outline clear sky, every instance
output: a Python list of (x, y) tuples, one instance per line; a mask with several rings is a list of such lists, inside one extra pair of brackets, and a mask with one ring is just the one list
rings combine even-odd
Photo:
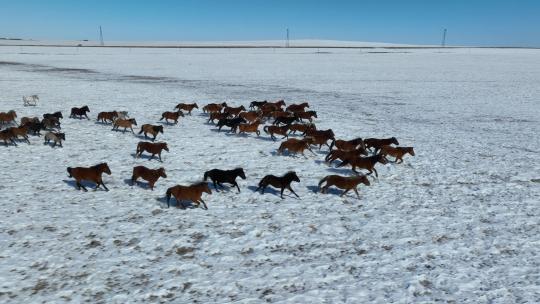
[(440, 44), (443, 27), (448, 29), (448, 45), (532, 46), (540, 47), (540, 0), (400, 0), (358, 1), (336, 0), (186, 0), (108, 0), (0, 0), (0, 37), (10, 37), (63, 40), (98, 39), (98, 26), (103, 25), (105, 40), (198, 40), (263, 40), (284, 39), (286, 27), (290, 27), (291, 39), (324, 39), (423, 44)]

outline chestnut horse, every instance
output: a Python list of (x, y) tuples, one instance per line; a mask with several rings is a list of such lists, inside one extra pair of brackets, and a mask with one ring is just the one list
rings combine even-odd
[(226, 104), (225, 102), (220, 104), (212, 103), (205, 105), (202, 109), (204, 113), (210, 113), (221, 112), (224, 107), (227, 107), (227, 102)]
[(325, 161), (329, 164), (338, 159), (342, 160), (342, 161), (358, 157), (362, 155), (368, 156), (367, 150), (360, 148), (356, 150), (331, 150), (325, 158)]
[(244, 118), (246, 121), (251, 122), (255, 122), (258, 118), (259, 120), (260, 116), (258, 112), (254, 111), (250, 111), (248, 112), (241, 112), (239, 115), (239, 117)]
[[(360, 138), (354, 138), (356, 139), (348, 140), (349, 141), (343, 140), (333, 140), (330, 146), (330, 150), (331, 149), (335, 146), (336, 148), (340, 150), (347, 151), (354, 150), (360, 148), (364, 150), (365, 150), (365, 146), (364, 141)], [(367, 151), (366, 154), (364, 155), (367, 155)]]
[(198, 105), (195, 103), (190, 104), (184, 103), (179, 103), (175, 108), (175, 109), (187, 111), (189, 116), (194, 108), (199, 109)]
[(38, 117), (22, 117), (20, 123), (21, 126), (24, 125), (29, 122), (40, 122), (40, 121)]
[(289, 189), (293, 194), (299, 197), (294, 191), (291, 187), (292, 181), (301, 182), (297, 175), (295, 171), (290, 171), (281, 177), (279, 177), (272, 175), (267, 175), (259, 182), (258, 187), (255, 191), (261, 190), (261, 194), (264, 194), (266, 187), (270, 185), (273, 187), (281, 189), (281, 197), (283, 200), (283, 193), (285, 189)]
[(274, 134), (283, 135), (283, 138), (288, 138), (288, 125), (282, 126), (276, 126), (270, 125), (272, 126), (265, 126), (263, 129), (264, 132), (268, 134), (270, 134), (271, 137), (275, 142), (276, 138), (274, 135)]
[[(346, 190), (339, 196), (341, 197), (345, 195), (348, 191), (353, 190), (356, 194), (359, 199), (361, 199), (357, 190), (357, 186), (361, 183), (367, 186), (371, 185), (369, 181), (365, 175), (361, 175), (348, 177), (336, 175), (328, 175), (319, 182), (318, 186), (321, 190), (321, 193), (327, 193), (329, 187), (332, 186)], [(326, 184), (321, 189), (321, 185), (326, 182)]]
[(310, 148), (310, 144), (308, 140), (301, 140), (292, 138), (285, 141), (281, 143), (277, 151), (278, 156), (279, 155), (283, 154), (283, 150), (288, 150), (290, 155), (291, 153), (295, 155), (299, 153), (301, 153), (305, 158), (304, 150), (306, 149), (310, 151), (314, 154), (315, 154)]
[(312, 123), (308, 123), (310, 124), (293, 124), (289, 125), (289, 134), (296, 134), (297, 131), (303, 133), (307, 132), (306, 131), (311, 129), (316, 130), (316, 125)]
[(169, 120), (173, 120), (175, 125), (176, 123), (177, 125), (179, 117), (184, 117), (184, 114), (180, 110), (176, 112), (171, 112), (167, 111), (162, 113), (162, 117), (161, 117), (160, 121), (164, 119), (166, 123), (169, 123), (168, 119)]
[(392, 144), (399, 145), (399, 144), (398, 140), (394, 137), (390, 137), (392, 138), (379, 139), (375, 138), (368, 138), (364, 140), (364, 145), (365, 143), (366, 148), (370, 149), (374, 148), (376, 153), (380, 150), (382, 146), (390, 145)]
[(309, 104), (306, 102), (304, 102), (300, 104), (293, 104), (289, 105), (286, 109), (286, 111), (293, 112), (304, 112), (306, 107), (309, 108)]
[(219, 192), (217, 185), (224, 187), (221, 183), (228, 183), (233, 185), (237, 187), (239, 193), (240, 193), (240, 189), (236, 181), (236, 177), (240, 177), (245, 180), (246, 178), (243, 168), (237, 168), (233, 170), (226, 170), (214, 169), (204, 172), (204, 182), (209, 178), (211, 179), (215, 188), (216, 192)]
[(194, 203), (199, 207), (201, 202), (206, 210), (208, 209), (206, 203), (202, 199), (202, 193), (212, 194), (207, 182), (201, 182), (188, 186), (177, 185), (173, 187), (168, 188), (166, 192), (167, 206), (170, 207), (170, 199), (172, 194), (178, 203), (182, 206), (182, 209), (186, 209), (182, 201), (190, 201)]
[(215, 112), (211, 112), (209, 116), (208, 123), (210, 122), (215, 123), (215, 119), (216, 120), (220, 121), (218, 120), (224, 119), (228, 117), (228, 115), (227, 113)]
[(403, 161), (403, 156), (408, 153), (412, 156), (415, 156), (415, 153), (413, 147), (398, 147), (386, 146), (382, 146), (381, 149), (381, 154), (389, 155), (395, 157), (394, 163), (402, 163)]
[(28, 128), (26, 125), (22, 125), (18, 127), (13, 127), (9, 128), (12, 132), (16, 140), (19, 136), (23, 138), (29, 145), (30, 143), (30, 142), (28, 138)]
[(15, 141), (16, 137), (12, 129), (6, 129), (0, 131), (0, 140), (3, 140), (5, 145), (8, 146), (8, 140), (16, 146), (17, 146), (17, 143)]
[(278, 100), (275, 102), (266, 102), (268, 103), (264, 106), (268, 105), (273, 106), (279, 108), (284, 107), (285, 105), (285, 103), (283, 99), (282, 100)]
[(157, 154), (159, 158), (160, 161), (162, 161), (161, 156), (162, 150), (169, 152), (168, 148), (167, 143), (163, 142), (156, 143), (146, 142), (142, 142), (142, 141), (138, 143), (135, 156), (137, 158), (141, 156), (143, 152), (147, 152), (151, 154), (150, 161)]
[(133, 169), (131, 180), (132, 185), (137, 182), (137, 178), (141, 178), (147, 181), (149, 186), (152, 191), (154, 190), (154, 186), (157, 181), (160, 177), (167, 178), (167, 176), (164, 168), (162, 167), (161, 167), (157, 169), (150, 169), (144, 166), (135, 166)]
[(113, 111), (111, 112), (102, 112), (98, 113), (97, 120), (103, 123), (108, 123), (109, 120), (111, 124), (112, 123), (113, 123), (115, 119), (119, 116), (117, 111)]
[(159, 133), (162, 133), (163, 135), (163, 130), (164, 130), (163, 126), (160, 126), (148, 124), (143, 124), (141, 127), (141, 129), (138, 134), (144, 133), (145, 138), (149, 137), (147, 135), (149, 132), (152, 136), (153, 135), (152, 141), (154, 141)]
[(77, 118), (77, 115), (81, 120), (84, 115), (87, 119), (91, 119), (87, 116), (87, 114), (85, 113), (90, 112), (89, 107), (85, 105), (86, 106), (80, 107), (82, 108), (73, 107), (71, 110), (70, 118)]
[(310, 122), (314, 121), (313, 120), (313, 118), (318, 118), (317, 113), (316, 111), (308, 111), (306, 112), (295, 112), (295, 116), (297, 116), (302, 122), (304, 118)]
[(118, 130), (120, 126), (124, 128), (123, 132), (124, 132), (129, 128), (131, 129), (132, 133), (134, 133), (133, 129), (133, 125), (137, 126), (137, 123), (135, 119), (133, 118), (127, 119), (123, 119), (119, 118), (114, 121), (112, 130)]
[(345, 160), (340, 164), (336, 167), (342, 167), (348, 164), (351, 164), (353, 172), (358, 173), (356, 170), (357, 166), (359, 168), (365, 169), (369, 171), (368, 176), (374, 172), (376, 177), (378, 178), (378, 171), (374, 168), (375, 164), (379, 162), (387, 165), (388, 161), (383, 154), (377, 154), (372, 156), (366, 157), (358, 157), (350, 159)]
[(244, 123), (239, 124), (238, 127), (239, 134), (244, 133), (256, 133), (258, 137), (260, 135), (260, 131), (258, 129), (261, 122), (260, 120), (256, 120), (256, 121), (250, 124)]
[(9, 124), (13, 123), (16, 125), (17, 125), (16, 120), (15, 120), (17, 116), (16, 112), (13, 110), (11, 110), (6, 113), (7, 112), (0, 112), (0, 125), (3, 124)]
[(228, 115), (233, 117), (237, 117), (240, 113), (241, 112), (246, 110), (244, 106), (242, 105), (243, 106), (235, 107), (228, 107), (228, 106), (223, 109), (223, 113), (229, 114)]
[(96, 191), (101, 184), (107, 192), (109, 190), (103, 182), (102, 178), (102, 174), (105, 173), (111, 176), (111, 172), (107, 164), (108, 163), (102, 163), (88, 168), (86, 167), (74, 167), (76, 168), (68, 167), (67, 170), (69, 177), (75, 178), (78, 191), (82, 188), (84, 191), (88, 191), (81, 183), (82, 180), (87, 180), (96, 183), (96, 187), (95, 189)]

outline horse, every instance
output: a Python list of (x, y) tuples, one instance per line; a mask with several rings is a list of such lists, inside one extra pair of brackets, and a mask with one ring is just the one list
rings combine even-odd
[(159, 158), (160, 161), (162, 162), (161, 156), (162, 150), (169, 152), (168, 148), (167, 143), (163, 142), (154, 143), (148, 142), (142, 142), (142, 141), (138, 143), (135, 156), (137, 158), (141, 156), (143, 152), (147, 152), (151, 154), (150, 160), (157, 154)]
[(126, 119), (130, 118), (128, 112), (129, 111), (117, 111), (118, 115), (118, 117), (116, 118)]
[(144, 133), (145, 138), (149, 137), (146, 135), (149, 133), (153, 135), (153, 137), (152, 141), (154, 141), (159, 133), (163, 133), (164, 128), (160, 124), (160, 126), (148, 124), (143, 124), (141, 127), (141, 129), (138, 134)]
[(113, 111), (111, 112), (102, 112), (98, 113), (97, 117), (97, 121), (99, 121), (103, 123), (108, 123), (109, 120), (112, 124), (116, 118), (117, 120), (118, 116), (119, 116), (117, 111)]
[(334, 139), (324, 134), (315, 134), (313, 135), (303, 137), (307, 140), (308, 140), (311, 145), (319, 145), (319, 150), (323, 149), (322, 148), (322, 145), (325, 145), (329, 147), (328, 141)]
[(250, 122), (254, 122), (260, 118), (260, 114), (258, 112), (254, 111), (251, 111), (247, 112), (241, 112), (239, 115), (239, 117), (241, 117), (247, 121)]
[(210, 123), (210, 122), (215, 123), (214, 121), (216, 120), (220, 121), (218, 120), (224, 119), (228, 117), (228, 114), (219, 112), (211, 112), (209, 116), (209, 118), (207, 122)]
[(284, 149), (289, 151), (289, 153), (295, 153), (293, 154), (301, 153), (305, 158), (304, 150), (307, 149), (313, 153), (314, 154), (315, 154), (310, 148), (310, 144), (308, 140), (301, 140), (292, 138), (285, 141), (281, 143), (277, 151), (278, 156), (279, 155), (283, 154)]
[(26, 122), (23, 126), (27, 127), (29, 132), (32, 132), (33, 135), (36, 135), (41, 136), (41, 135), (40, 131), (46, 129), (46, 128), (38, 119), (37, 123), (36, 121), (32, 121)]
[(286, 107), (286, 111), (291, 112), (304, 112), (306, 107), (309, 108), (309, 104), (306, 102), (304, 102), (300, 104), (292, 104)]
[(61, 127), (59, 119), (53, 116), (53, 117), (44, 118), (41, 122), (45, 129), (56, 129), (60, 130), (61, 128)]
[(17, 146), (17, 143), (15, 141), (16, 137), (11, 128), (3, 130), (0, 131), (0, 140), (3, 140), (6, 147), (8, 146), (8, 141), (10, 141), (12, 143), (16, 146)]
[(56, 117), (58, 119), (63, 119), (63, 115), (62, 115), (61, 111), (56, 111), (58, 112), (50, 113), (43, 114), (43, 118), (47, 118)]
[[(327, 193), (329, 187), (332, 186), (346, 190), (339, 196), (342, 197), (349, 191), (353, 189), (356, 194), (359, 200), (360, 198), (357, 187), (360, 183), (362, 183), (367, 186), (371, 185), (366, 175), (359, 175), (355, 176), (347, 177), (336, 175), (328, 175), (319, 182), (318, 186), (321, 190), (321, 193)], [(326, 182), (326, 184), (321, 188), (322, 184)]]
[(17, 125), (16, 120), (15, 120), (17, 116), (16, 112), (13, 110), (11, 110), (6, 113), (7, 112), (0, 112), (0, 125), (3, 124), (9, 124), (13, 123), (16, 125)]
[(17, 140), (20, 135), (29, 145), (30, 143), (30, 142), (27, 135), (28, 133), (28, 127), (24, 125), (22, 125), (18, 127), (13, 127), (9, 128), (12, 132), (14, 136), (15, 140), (16, 138)]
[(326, 155), (325, 160), (329, 164), (338, 159), (344, 161), (344, 160), (358, 157), (361, 155), (369, 156), (366, 150), (361, 148), (354, 150), (343, 150), (335, 149), (337, 150), (332, 150)]
[(201, 182), (188, 186), (177, 185), (173, 187), (168, 188), (166, 192), (167, 206), (170, 207), (170, 199), (173, 195), (177, 202), (179, 202), (183, 209), (186, 209), (182, 202), (184, 200), (193, 202), (199, 207), (201, 202), (206, 210), (208, 209), (206, 203), (202, 199), (202, 193), (212, 194), (207, 182)]
[(161, 116), (160, 121), (164, 119), (166, 123), (169, 123), (168, 119), (169, 120), (173, 120), (175, 125), (176, 123), (177, 125), (179, 117), (185, 117), (182, 111), (178, 110), (180, 111), (175, 112), (171, 112), (167, 111), (162, 113), (162, 118)]
[(297, 130), (299, 132), (305, 133), (307, 130), (311, 129), (316, 130), (316, 125), (312, 123), (308, 123), (310, 124), (293, 124), (289, 125), (289, 134), (296, 134)]
[(338, 168), (350, 164), (354, 173), (359, 174), (356, 170), (357, 166), (359, 168), (365, 169), (369, 171), (368, 175), (372, 174), (374, 171), (377, 178), (378, 178), (378, 171), (374, 168), (375, 164), (379, 162), (387, 165), (388, 161), (383, 154), (377, 154), (367, 157), (358, 157), (350, 159), (345, 160), (337, 166)]
[(252, 101), (249, 106), (250, 109), (254, 109), (255, 108), (259, 109), (264, 105), (268, 103), (269, 102), (265, 100), (263, 101)]
[(212, 103), (205, 105), (202, 109), (204, 113), (208, 113), (221, 112), (224, 107), (227, 107), (227, 103), (224, 102), (220, 104)]
[(317, 113), (316, 111), (309, 111), (305, 112), (295, 112), (295, 116), (299, 118), (301, 122), (302, 121), (304, 120), (302, 119), (306, 119), (310, 122), (314, 121), (313, 120), (313, 118), (318, 118)]
[(281, 177), (279, 177), (272, 175), (267, 175), (259, 182), (258, 187), (255, 191), (261, 190), (261, 194), (263, 194), (267, 186), (270, 185), (273, 187), (281, 189), (281, 197), (283, 200), (283, 193), (285, 189), (289, 189), (293, 194), (299, 197), (294, 191), (291, 187), (292, 181), (301, 182), (295, 171), (290, 171)]
[(88, 191), (81, 183), (82, 180), (87, 180), (96, 183), (96, 191), (101, 184), (107, 192), (109, 190), (103, 182), (102, 178), (102, 174), (105, 173), (111, 175), (110, 169), (106, 163), (101, 163), (91, 167), (74, 167), (76, 168), (68, 167), (67, 170), (69, 177), (75, 178), (76, 182), (77, 189), (80, 190), (81, 188), (85, 191)]
[(55, 143), (51, 146), (54, 147), (55, 147), (58, 143), (61, 148), (62, 146), (62, 140), (65, 140), (65, 133), (47, 132), (44, 137), (44, 144), (49, 144), (51, 140)]
[(395, 157), (394, 163), (403, 163), (403, 156), (408, 153), (412, 156), (415, 156), (415, 153), (413, 147), (398, 147), (386, 146), (382, 146), (381, 149), (381, 154), (390, 155), (394, 157)]
[(240, 189), (236, 181), (236, 177), (240, 177), (245, 180), (246, 178), (243, 168), (238, 168), (231, 170), (227, 170), (213, 169), (205, 172), (203, 176), (205, 183), (209, 177), (212, 181), (215, 188), (216, 192), (219, 192), (217, 185), (224, 187), (221, 183), (228, 183), (233, 185), (237, 187), (239, 193), (240, 193)]
[(238, 107), (230, 107), (228, 106), (223, 109), (223, 112), (233, 117), (237, 117), (240, 113), (241, 112), (246, 110), (244, 106), (242, 105)]
[(239, 124), (238, 127), (239, 134), (244, 133), (256, 133), (258, 137), (259, 135), (260, 137), (260, 132), (258, 129), (261, 122), (262, 121), (258, 120), (250, 124), (244, 123)]
[(40, 121), (38, 117), (22, 117), (20, 123), (21, 126), (24, 125), (29, 122), (40, 122)]
[(301, 135), (306, 136), (322, 136), (326, 137), (330, 139), (335, 139), (335, 137), (334, 133), (332, 129), (322, 130), (312, 129), (308, 129)]
[(69, 117), (72, 118), (77, 118), (77, 115), (81, 120), (84, 115), (87, 119), (90, 119), (86, 113), (91, 111), (90, 110), (89, 107), (85, 105), (86, 106), (84, 106), (80, 108), (75, 107), (71, 108), (71, 113)]
[(39, 99), (38, 95), (31, 95), (29, 96), (24, 96), (22, 97), (23, 101), (23, 105), (26, 106), (36, 106)]
[(137, 178), (141, 178), (147, 181), (149, 186), (152, 191), (154, 190), (154, 186), (157, 181), (160, 177), (167, 178), (167, 176), (164, 168), (162, 167), (161, 167), (157, 169), (150, 169), (144, 166), (134, 166), (133, 171), (131, 179), (131, 183), (132, 185), (137, 182)]
[(274, 120), (273, 125), (278, 125), (280, 124), (289, 125), (296, 121), (300, 123), (300, 119), (295, 115), (292, 116), (283, 117), (278, 117)]
[(175, 108), (175, 109), (187, 111), (189, 116), (194, 108), (199, 109), (198, 105), (195, 103), (190, 104), (184, 103), (179, 103)]
[(120, 126), (124, 128), (123, 133), (129, 128), (131, 129), (132, 133), (134, 133), (133, 129), (133, 125), (137, 126), (137, 123), (135, 119), (134, 118), (126, 119), (121, 119), (119, 118), (114, 121), (112, 130), (118, 130)]
[(291, 117), (295, 114), (292, 113), (280, 110), (276, 111), (273, 111), (268, 115), (273, 118), (274, 118), (274, 120), (280, 117)]
[(266, 106), (267, 105), (271, 105), (278, 108), (284, 107), (286, 105), (283, 99), (279, 100), (278, 100), (274, 102), (267, 102)]
[(399, 144), (398, 140), (394, 137), (382, 139), (374, 138), (368, 138), (364, 140), (364, 145), (365, 143), (366, 148), (371, 150), (373, 148), (375, 149), (374, 153), (377, 153), (383, 145), (384, 146), (390, 145), (392, 144), (399, 145)]
[(231, 128), (230, 132), (236, 133), (236, 130), (241, 123), (246, 123), (246, 120), (240, 117), (235, 117), (237, 118), (229, 119), (228, 118), (220, 119), (217, 124), (218, 130), (220, 132), (223, 126), (227, 126)]
[[(365, 146), (364, 141), (360, 138), (354, 138), (356, 139), (348, 140), (349, 141), (343, 140), (333, 140), (330, 146), (330, 150), (335, 146), (337, 149), (345, 151), (349, 151), (354, 150), (360, 148), (364, 150), (365, 150)], [(365, 156), (366, 154), (367, 156), (367, 150), (366, 152)]]
[(265, 126), (263, 129), (264, 132), (268, 134), (270, 134), (271, 137), (275, 142), (276, 138), (274, 135), (274, 134), (283, 135), (283, 138), (288, 138), (288, 125), (282, 126), (276, 126), (270, 125), (272, 126)]

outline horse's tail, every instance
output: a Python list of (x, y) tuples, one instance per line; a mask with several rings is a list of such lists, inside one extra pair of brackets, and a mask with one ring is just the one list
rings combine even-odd
[(171, 190), (171, 188), (167, 189), (166, 193), (167, 205), (169, 208), (170, 206)]
[(209, 175), (209, 171), (206, 171), (204, 174), (203, 180), (206, 181), (207, 181), (207, 179)]
[(322, 184), (326, 181), (328, 181), (326, 180), (330, 177), (327, 176), (320, 180), (319, 184), (318, 182), (318, 187), (320, 188)]
[(267, 181), (267, 177), (265, 175), (265, 178), (264, 176), (258, 184), (259, 187), (264, 187), (262, 186), (266, 185)]
[(137, 146), (136, 150), (136, 154), (138, 154), (141, 150), (141, 143), (138, 143)]
[(268, 133), (268, 127), (270, 126), (265, 126), (264, 128), (263, 126), (263, 130), (267, 135)]
[(349, 164), (349, 160), (345, 160), (338, 165), (337, 164), (338, 169), (340, 167), (346, 166), (345, 165)]
[(71, 172), (72, 168), (70, 166), (69, 168), (68, 166), (67, 171), (69, 175), (69, 177), (73, 177)]
[(331, 151), (335, 144), (335, 138), (333, 138), (330, 146), (329, 149)]
[(141, 129), (138, 134), (141, 134), (144, 130), (143, 126), (141, 126)]

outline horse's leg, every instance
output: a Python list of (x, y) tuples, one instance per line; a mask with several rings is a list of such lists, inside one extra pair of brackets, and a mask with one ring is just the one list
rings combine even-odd
[(286, 187), (282, 187), (281, 190), (280, 195), (281, 199), (284, 199), (283, 195), (285, 188)]
[(235, 180), (233, 184), (233, 185), (237, 187), (238, 191), (239, 194), (241, 192), (239, 186)]
[(104, 184), (103, 180), (100, 179), (100, 184), (104, 187), (106, 191), (110, 191), (109, 190), (105, 184)]
[(131, 131), (134, 135), (135, 133), (133, 129), (131, 125), (130, 127)]
[(150, 158), (148, 159), (151, 160), (152, 160), (155, 155), (156, 154), (152, 154)]
[(133, 186), (137, 179), (137, 176), (133, 175), (132, 174), (131, 181), (131, 186)]
[(376, 169), (374, 167), (373, 170), (375, 172), (375, 176), (377, 177), (378, 180), (378, 173)]
[(219, 191), (217, 187), (217, 183), (216, 180), (213, 180), (213, 184), (215, 188), (216, 192), (220, 192)]
[(158, 153), (159, 161), (162, 162), (161, 153), (161, 152)]
[(80, 187), (86, 192), (88, 191), (84, 185), (81, 184), (83, 183), (80, 183), (79, 181), (77, 182)]
[(352, 189), (349, 188), (345, 190), (340, 196), (340, 197), (344, 197), (343, 196)]
[(297, 194), (296, 193), (291, 187), (292, 186), (288, 185), (287, 188), (295, 195), (299, 198), (299, 195)]
[(360, 199), (360, 197), (357, 189), (355, 188), (353, 188), (353, 189), (356, 194), (358, 199)]
[(208, 210), (208, 208), (206, 204), (205, 203), (201, 197), (199, 200), (203, 205), (205, 210)]

